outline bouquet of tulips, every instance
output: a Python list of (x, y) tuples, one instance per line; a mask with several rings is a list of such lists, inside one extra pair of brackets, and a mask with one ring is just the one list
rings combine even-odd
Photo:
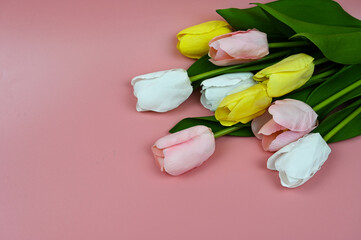
[(137, 76), (131, 81), (137, 101), (136, 110), (144, 111), (166, 112), (177, 107), (189, 97), (193, 91), (200, 89), (202, 106), (215, 113), (211, 116), (190, 118), (183, 119), (170, 130), (170, 134), (156, 141), (152, 148), (155, 159), (161, 170), (171, 175), (178, 175), (199, 166), (211, 156), (215, 149), (215, 138), (227, 135), (239, 137), (255, 136), (259, 139), (265, 151), (276, 152), (267, 160), (267, 168), (278, 171), (282, 186), (291, 188), (300, 186), (311, 178), (320, 168), (327, 159), (331, 151), (327, 143), (341, 141), (361, 135), (361, 21), (353, 17), (343, 10), (338, 3), (331, 0), (281, 0), (265, 4), (255, 3), (254, 7), (246, 9), (233, 8), (216, 10), (226, 21), (210, 21), (190, 27), (179, 32), (177, 48), (183, 56), (198, 59), (188, 70), (174, 69)]

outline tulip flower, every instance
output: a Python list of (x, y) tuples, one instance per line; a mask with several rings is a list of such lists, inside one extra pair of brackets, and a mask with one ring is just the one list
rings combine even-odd
[(173, 109), (177, 107), (187, 99), (191, 94), (193, 90), (191, 83), (186, 71), (183, 69), (173, 69), (171, 70), (161, 71), (138, 76), (132, 79), (131, 83), (134, 89), (134, 94), (138, 99), (136, 107), (137, 111), (146, 111), (165, 112)]
[(258, 138), (262, 140), (262, 145), (265, 151), (269, 151), (273, 152), (278, 150), (290, 143), (295, 141), (312, 131), (317, 125), (317, 113), (308, 105), (304, 102), (292, 99), (277, 100), (269, 107), (267, 112), (253, 120), (251, 125), (254, 135)]
[(268, 169), (279, 171), (279, 175), (282, 186), (290, 188), (298, 187), (306, 182), (318, 171), (327, 159), (331, 151), (331, 150), (319, 133), (311, 133), (298, 140), (287, 145), (272, 155), (268, 160), (267, 165)]
[(153, 154), (157, 164), (160, 168), (161, 171), (164, 171), (171, 175), (176, 176), (199, 166), (211, 156), (215, 150), (215, 139), (211, 129), (205, 126), (199, 125), (163, 137), (156, 141), (152, 148)]
[(210, 50), (208, 54), (212, 63), (218, 66), (226, 66), (244, 63), (253, 61), (261, 58), (269, 54), (267, 38), (266, 34), (255, 29), (244, 31), (240, 31), (229, 33), (213, 38), (209, 43)]
[(255, 74), (254, 80), (262, 82), (267, 84), (267, 92), (270, 97), (279, 97), (284, 95), (300, 87), (306, 83), (311, 77), (313, 73), (314, 69), (314, 64), (313, 62), (314, 58), (304, 53), (292, 55), (271, 66), (268, 67)]
[(207, 21), (209, 22), (202, 23), (185, 29), (181, 31), (177, 34), (178, 41), (177, 48), (184, 56), (197, 59), (207, 54), (209, 50), (208, 44), (210, 40), (217, 36), (225, 34), (231, 32), (231, 26), (227, 22), (223, 21)]
[(239, 122), (246, 123), (259, 116), (263, 114), (270, 105), (273, 100), (267, 94), (266, 85), (262, 84), (257, 84), (243, 91), (226, 96), (221, 102), (218, 107), (215, 113), (216, 118), (222, 125), (227, 126), (231, 126)]
[(202, 93), (201, 98), (201, 102), (204, 107), (212, 111), (215, 111), (220, 103), (224, 97), (230, 94), (242, 91), (256, 84), (256, 81), (253, 80), (253, 74), (250, 72), (244, 72), (240, 73), (231, 73), (222, 75), (205, 80), (201, 84), (202, 88), (201, 93)]

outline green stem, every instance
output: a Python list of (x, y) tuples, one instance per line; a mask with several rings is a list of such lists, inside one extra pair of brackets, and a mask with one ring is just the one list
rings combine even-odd
[(218, 75), (219, 75), (227, 71), (233, 69), (241, 67), (238, 65), (233, 65), (235, 66), (224, 67), (217, 69), (213, 70), (203, 73), (190, 77), (190, 81), (193, 82), (203, 79)]
[(301, 41), (296, 42), (298, 41), (292, 41), (290, 42), (280, 42), (270, 43), (268, 44), (269, 48), (284, 48), (293, 47), (306, 46), (313, 45), (309, 42)]
[(321, 79), (332, 75), (339, 71), (339, 68), (334, 68), (329, 70), (328, 70), (320, 73), (311, 77), (309, 81)]
[(214, 132), (214, 137), (217, 138), (228, 134), (235, 131), (240, 129), (242, 127), (230, 127), (226, 128), (215, 133)]
[(351, 114), (342, 121), (337, 125), (328, 133), (324, 136), (324, 140), (327, 142), (329, 140), (338, 132), (346, 125), (358, 115), (361, 113), (361, 106), (358, 108)]
[(360, 86), (361, 86), (361, 79), (356, 82), (352, 84), (340, 91), (328, 98), (323, 101), (314, 107), (313, 106), (314, 111), (318, 111), (329, 104), (347, 93)]
[(283, 51), (271, 54), (263, 58), (253, 62), (235, 65), (226, 67), (222, 67), (217, 69), (206, 72), (190, 77), (190, 81), (193, 82), (211, 77), (225, 73), (230, 70), (235, 69), (241, 70), (246, 69), (245, 71), (250, 71), (245, 68), (245, 67), (254, 66), (259, 63), (262, 62), (287, 55), (291, 51), (287, 50), (284, 50), (286, 51)]
[(317, 65), (330, 61), (326, 58), (325, 57), (318, 59), (314, 60), (314, 64)]

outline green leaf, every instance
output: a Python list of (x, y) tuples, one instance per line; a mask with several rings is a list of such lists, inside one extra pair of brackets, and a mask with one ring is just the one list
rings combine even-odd
[(233, 8), (225, 9), (220, 9), (216, 12), (221, 15), (235, 30), (246, 30), (255, 28), (263, 32), (267, 33), (269, 40), (275, 39), (280, 40), (280, 38), (285, 38), (282, 34), (268, 18), (264, 12), (258, 7), (252, 7), (254, 8), (242, 9)]
[(332, 61), (343, 64), (357, 64), (361, 63), (361, 45), (359, 44), (361, 41), (361, 30), (355, 32), (346, 33), (324, 34), (300, 33), (293, 36), (297, 37), (303, 36), (308, 39), (312, 42), (322, 51), (325, 56)]
[[(213, 133), (223, 130), (227, 128), (219, 123), (218, 120), (216, 120), (214, 116), (206, 116), (208, 117), (204, 117), (186, 118), (184, 119), (179, 122), (171, 129), (168, 131), (171, 133), (177, 132), (187, 128), (199, 125), (203, 125), (208, 127), (212, 129)], [(233, 136), (244, 137), (249, 137), (254, 136), (250, 127), (250, 123), (244, 124), (240, 123), (232, 126), (240, 127), (242, 128), (238, 130), (233, 132), (227, 135)]]
[(304, 89), (303, 89), (299, 91), (296, 90), (283, 96), (276, 99), (273, 100), (283, 99), (286, 99), (291, 98), (289, 99), (294, 99), (305, 102), (306, 100), (314, 89), (314, 87), (309, 87)]
[[(346, 66), (344, 68), (334, 75), (329, 78), (319, 86), (313, 90), (305, 102), (314, 108), (318, 104), (330, 97), (334, 95), (343, 89), (361, 79), (361, 64), (356, 65)], [(361, 87), (359, 87), (345, 95), (337, 99), (336, 101), (332, 102), (325, 107), (321, 109), (318, 113), (321, 119), (326, 116), (329, 112), (347, 101), (356, 97), (361, 96)]]
[[(339, 124), (343, 120), (349, 115), (353, 112), (359, 107), (361, 106), (361, 98), (360, 98), (352, 103), (346, 107), (332, 114), (323, 121), (321, 123), (317, 128), (312, 131), (315, 132), (319, 132), (323, 137)], [(334, 136), (328, 140), (329, 143), (336, 142), (352, 138), (361, 135), (361, 114), (356, 117), (338, 132)]]
[(348, 14), (336, 3), (332, 1), (320, 0), (310, 1), (312, 0), (305, 0), (301, 1), (280, 1), (267, 4), (255, 4), (264, 10), (274, 24), (281, 28), (283, 33), (290, 37), (300, 37), (307, 38), (317, 46), (327, 58), (335, 62), (345, 64), (356, 64), (361, 63), (361, 44), (359, 44), (361, 40), (361, 21), (352, 17)]
[(217, 69), (222, 68), (213, 64), (209, 61), (209, 56), (207, 55), (205, 55), (199, 59), (192, 64), (188, 69), (187, 72), (189, 77), (190, 77), (206, 72)]
[(342, 9), (342, 7), (336, 2), (332, 0), (301, 0), (303, 1), (295, 0), (285, 0), (283, 1), (277, 1), (271, 2), (266, 5), (271, 7), (281, 13), (288, 15), (297, 20), (300, 20), (306, 22), (324, 25), (340, 26), (355, 27), (361, 27), (361, 21), (355, 18)]

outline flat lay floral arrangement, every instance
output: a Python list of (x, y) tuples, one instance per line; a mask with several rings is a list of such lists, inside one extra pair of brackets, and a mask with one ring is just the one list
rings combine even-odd
[(267, 160), (267, 168), (278, 171), (282, 186), (292, 188), (300, 186), (310, 179), (323, 165), (331, 152), (328, 143), (341, 141), (361, 135), (361, 21), (353, 17), (343, 10), (338, 3), (331, 0), (281, 0), (264, 4), (254, 3), (253, 7), (245, 9), (232, 8), (216, 10), (226, 21), (211, 21), (192, 26), (179, 32), (177, 47), (180, 53), (187, 57), (197, 59), (188, 69), (174, 69), (156, 72), (138, 76), (131, 80), (137, 100), (136, 110), (144, 111), (167, 112), (179, 106), (195, 91), (201, 91), (201, 104), (210, 111), (211, 116), (190, 118), (186, 118), (180, 121), (170, 130), (170, 134), (156, 141), (152, 148), (155, 161), (161, 170), (171, 175), (179, 175), (199, 166), (211, 156), (215, 150), (215, 138), (227, 135), (237, 137), (257, 137), (264, 150), (275, 153)]

